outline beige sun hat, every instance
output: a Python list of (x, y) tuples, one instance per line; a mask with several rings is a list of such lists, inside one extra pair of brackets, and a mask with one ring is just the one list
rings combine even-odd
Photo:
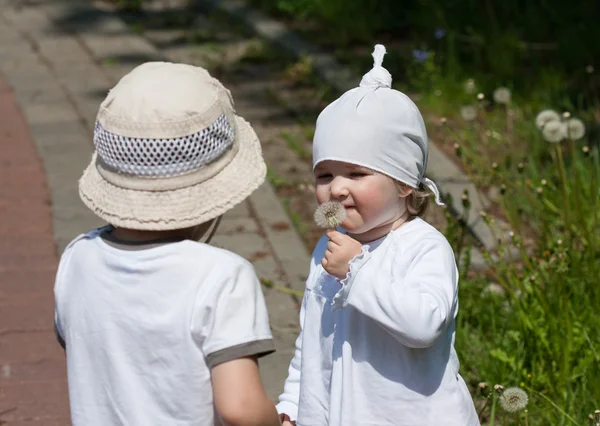
[(260, 143), (250, 124), (235, 114), (230, 92), (204, 69), (188, 65), (159, 62), (150, 62), (139, 66), (121, 79), (102, 103), (98, 112), (94, 135), (95, 151), (90, 164), (79, 181), (80, 198), (96, 215), (115, 226), (139, 230), (169, 230), (191, 227), (218, 217), (245, 199), (265, 181), (266, 167), (262, 157)]

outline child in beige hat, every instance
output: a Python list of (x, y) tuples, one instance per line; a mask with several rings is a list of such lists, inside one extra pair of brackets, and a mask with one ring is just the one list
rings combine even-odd
[(274, 351), (265, 303), (252, 265), (237, 255), (198, 241), (203, 238), (208, 240), (216, 228), (219, 217), (250, 195), (264, 181), (266, 169), (256, 134), (248, 123), (234, 113), (230, 92), (203, 69), (186, 65), (156, 62), (143, 64), (121, 79), (100, 106), (94, 134), (95, 152), (79, 183), (80, 198), (95, 214), (111, 225), (82, 234), (71, 243), (62, 255), (55, 285), (57, 337), (66, 349), (72, 422), (74, 426), (115, 425), (203, 425), (224, 424), (269, 426), (280, 424), (276, 410), (265, 394), (258, 372), (257, 358)]

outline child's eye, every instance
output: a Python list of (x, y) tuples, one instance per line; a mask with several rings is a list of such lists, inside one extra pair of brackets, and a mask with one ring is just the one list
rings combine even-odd
[(367, 175), (365, 174), (367, 173), (359, 172), (354, 172), (349, 175), (354, 178), (359, 178)]
[(316, 178), (320, 180), (326, 179), (330, 179), (332, 176), (332, 175), (327, 173), (317, 174)]

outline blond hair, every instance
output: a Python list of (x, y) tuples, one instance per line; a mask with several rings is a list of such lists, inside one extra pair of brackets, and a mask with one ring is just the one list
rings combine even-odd
[(419, 184), (418, 188), (413, 188), (402, 182), (394, 180), (395, 185), (401, 194), (403, 194), (408, 190), (412, 190), (406, 197), (406, 201), (407, 209), (412, 216), (424, 217), (429, 207), (430, 201), (429, 197), (433, 194), (423, 184)]

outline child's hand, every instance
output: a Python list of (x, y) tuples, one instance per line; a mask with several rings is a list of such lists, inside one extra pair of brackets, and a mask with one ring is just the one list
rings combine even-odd
[(282, 426), (296, 426), (296, 422), (295, 421), (291, 421), (288, 415), (286, 414), (281, 414), (280, 417), (281, 423), (282, 421)]
[(341, 279), (345, 278), (349, 270), (349, 262), (357, 255), (361, 253), (362, 249), (362, 244), (350, 237), (335, 230), (328, 230), (325, 234), (330, 240), (327, 245), (327, 249), (321, 263), (323, 267), (329, 274)]

